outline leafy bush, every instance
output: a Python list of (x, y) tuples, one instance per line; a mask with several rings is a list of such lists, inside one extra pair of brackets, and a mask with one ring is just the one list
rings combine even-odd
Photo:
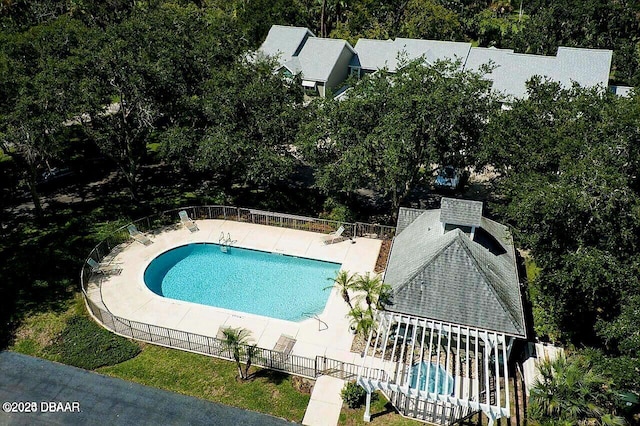
[(366, 396), (366, 391), (354, 381), (350, 382), (347, 382), (341, 392), (342, 400), (346, 403), (348, 407), (353, 409), (358, 408), (363, 404)]
[(60, 334), (52, 345), (47, 348), (48, 352), (57, 356), (60, 362), (82, 368), (92, 370), (102, 366), (114, 365), (135, 357), (140, 351), (140, 347), (135, 343), (112, 333), (96, 324), (88, 318), (83, 316), (73, 316), (68, 320), (65, 328)]
[(340, 222), (351, 222), (354, 216), (353, 212), (346, 205), (341, 203), (337, 200), (331, 197), (329, 197), (325, 202), (323, 206), (323, 213), (320, 214), (320, 217), (324, 219), (337, 221)]

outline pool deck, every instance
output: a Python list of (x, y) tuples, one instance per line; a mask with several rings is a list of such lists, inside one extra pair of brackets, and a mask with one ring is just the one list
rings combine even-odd
[[(318, 314), (319, 318), (326, 323), (326, 327), (317, 320), (311, 318), (298, 322), (287, 321), (165, 298), (157, 295), (147, 288), (143, 281), (143, 275), (146, 268), (153, 259), (165, 251), (184, 244), (208, 242), (218, 243), (221, 233), (230, 234), (234, 246), (339, 263), (350, 273), (373, 272), (381, 245), (380, 239), (358, 238), (333, 244), (324, 245), (325, 234), (224, 220), (201, 220), (196, 222), (200, 230), (192, 233), (182, 226), (150, 235), (153, 244), (146, 246), (132, 240), (122, 246), (112, 262), (120, 265), (121, 273), (92, 278), (102, 280), (101, 289), (103, 302), (112, 314), (127, 319), (213, 337), (217, 334), (219, 327), (242, 327), (251, 331), (253, 340), (259, 347), (272, 349), (282, 333), (297, 339), (291, 353), (306, 357), (325, 356), (347, 362), (361, 364), (360, 354), (350, 352), (353, 337), (349, 332), (348, 307), (336, 289), (327, 290), (328, 299), (323, 312)], [(89, 297), (94, 298), (99, 297), (97, 287), (91, 286)]]

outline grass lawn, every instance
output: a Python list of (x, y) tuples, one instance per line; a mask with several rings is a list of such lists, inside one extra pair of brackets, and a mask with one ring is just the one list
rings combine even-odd
[(60, 361), (58, 355), (46, 350), (54, 343), (57, 336), (65, 329), (68, 319), (75, 315), (85, 315), (84, 303), (81, 294), (77, 293), (73, 299), (66, 301), (65, 309), (54, 311), (38, 312), (26, 317), (16, 332), (14, 342), (8, 349), (13, 351), (54, 361)]
[(98, 372), (134, 382), (251, 410), (269, 414), (297, 422), (301, 422), (311, 395), (300, 393), (292, 385), (291, 376), (273, 371), (260, 369), (252, 370), (254, 377), (246, 382), (236, 380), (237, 370), (235, 363), (192, 353), (145, 344), (142, 352), (134, 358), (114, 366), (99, 368)]
[[(122, 363), (97, 369), (99, 373), (150, 386), (229, 405), (260, 412), (298, 422), (302, 421), (310, 396), (297, 390), (292, 381), (292, 376), (268, 370), (252, 368), (253, 378), (245, 382), (236, 380), (237, 370), (235, 363), (192, 353), (145, 344), (141, 344), (142, 350), (137, 356)], [(57, 339), (62, 333), (71, 317), (80, 315), (88, 318), (82, 297), (79, 292), (67, 305), (65, 309), (55, 312), (50, 311), (32, 314), (26, 318), (18, 329), (14, 341), (9, 350), (59, 362), (63, 361), (58, 353), (52, 350)]]
[[(339, 419), (339, 425), (350, 426), (384, 425), (385, 426), (414, 426), (425, 425), (425, 423), (407, 418), (400, 415), (382, 393), (378, 391), (378, 398), (371, 403), (371, 423), (364, 422), (363, 418), (364, 412), (364, 405), (357, 409), (351, 409), (343, 404)], [(482, 425), (481, 414), (475, 414), (457, 424), (461, 426), (473, 426)], [(504, 419), (499, 420), (497, 424), (516, 424), (514, 416), (510, 423)]]
[(370, 423), (364, 422), (363, 418), (364, 410), (364, 406), (357, 409), (352, 409), (348, 408), (344, 404), (339, 418), (339, 425), (353, 426), (358, 425), (373, 425), (406, 426), (413, 426), (424, 425), (424, 423), (406, 418), (397, 413), (389, 401), (385, 398), (383, 394), (379, 393), (377, 400), (372, 401), (370, 410), (372, 419)]

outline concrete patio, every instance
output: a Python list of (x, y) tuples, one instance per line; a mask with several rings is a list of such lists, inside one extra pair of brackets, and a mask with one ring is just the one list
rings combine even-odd
[[(221, 234), (230, 235), (234, 241), (233, 246), (339, 263), (342, 269), (354, 273), (373, 272), (381, 245), (381, 240), (365, 238), (348, 239), (334, 244), (324, 245), (325, 234), (225, 220), (201, 220), (196, 222), (200, 230), (192, 233), (182, 226), (167, 229), (150, 236), (153, 243), (147, 246), (131, 240), (119, 247), (110, 263), (119, 265), (120, 273), (114, 274), (95, 275), (88, 295), (93, 300), (101, 299), (111, 313), (121, 318), (207, 336), (215, 337), (220, 327), (242, 327), (251, 331), (253, 340), (259, 347), (272, 349), (282, 333), (297, 339), (291, 354), (312, 358), (323, 356), (354, 364), (361, 364), (360, 354), (350, 352), (353, 336), (349, 331), (348, 307), (336, 289), (327, 290), (327, 301), (323, 311), (317, 314), (318, 319), (310, 318), (297, 322), (293, 322), (166, 298), (156, 294), (147, 288), (143, 280), (145, 269), (154, 258), (170, 249), (190, 243), (218, 242)], [(311, 400), (303, 423), (310, 425), (327, 424), (327, 419), (337, 419), (341, 406), (339, 393), (341, 381), (332, 380), (327, 385), (332, 394)], [(325, 382), (318, 380), (321, 388)]]

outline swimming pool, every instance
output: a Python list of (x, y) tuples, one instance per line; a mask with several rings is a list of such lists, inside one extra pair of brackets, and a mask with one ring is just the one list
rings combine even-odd
[(219, 245), (207, 243), (181, 246), (161, 254), (150, 263), (144, 273), (145, 284), (153, 292), (163, 297), (292, 321), (305, 320), (305, 313), (317, 313), (323, 310), (330, 292), (323, 289), (331, 284), (327, 279), (334, 277), (341, 264), (233, 247), (224, 253)]
[[(447, 395), (453, 394), (454, 386), (454, 380), (452, 376), (448, 374), (442, 366), (434, 363), (429, 363), (423, 362), (412, 365), (410, 387), (416, 389), (438, 394)], [(420, 375), (418, 378), (418, 369)]]

